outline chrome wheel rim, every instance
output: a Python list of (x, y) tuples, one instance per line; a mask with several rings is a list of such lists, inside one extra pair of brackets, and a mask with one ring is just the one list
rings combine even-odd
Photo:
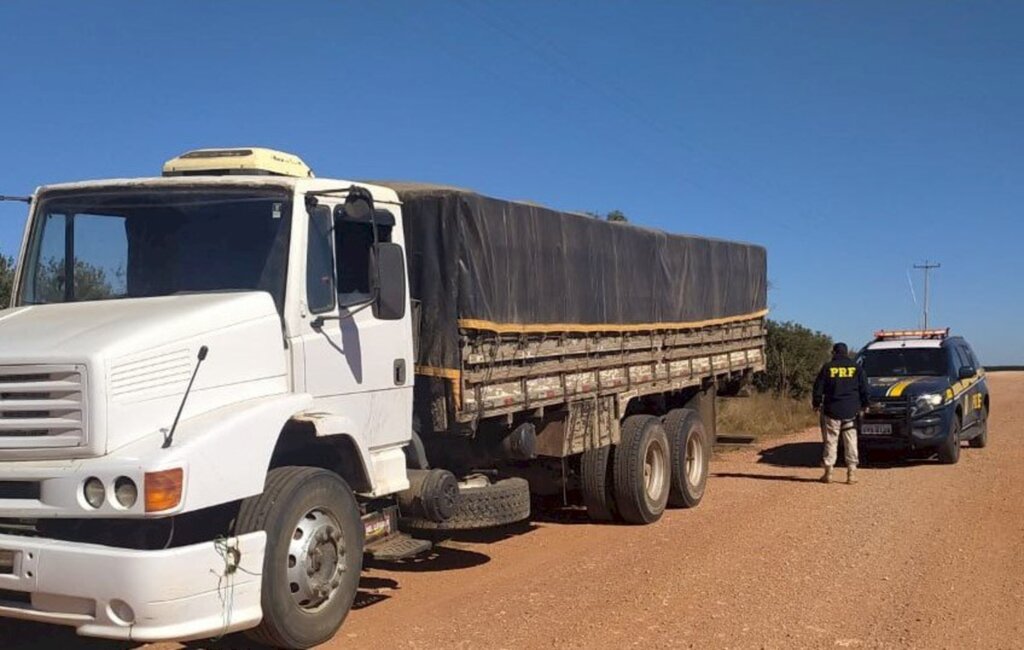
[(305, 610), (316, 610), (324, 606), (337, 592), (347, 567), (344, 539), (337, 519), (329, 512), (315, 507), (306, 513), (296, 524), (293, 530), (286, 560), (289, 589), (296, 605)]
[(644, 466), (643, 471), (646, 496), (652, 501), (658, 501), (664, 493), (668, 467), (666, 449), (656, 440), (652, 440), (648, 446), (644, 458)]
[(687, 481), (691, 486), (695, 486), (699, 484), (702, 476), (704, 463), (704, 450), (700, 442), (697, 432), (691, 432), (687, 439), (686, 447), (685, 466), (685, 470)]

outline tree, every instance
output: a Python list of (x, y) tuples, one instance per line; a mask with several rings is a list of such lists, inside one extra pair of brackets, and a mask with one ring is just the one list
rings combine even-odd
[(766, 356), (766, 371), (755, 378), (755, 384), (762, 390), (769, 390), (790, 395), (796, 398), (804, 398), (811, 392), (815, 378), (820, 368), (831, 356), (832, 339), (827, 335), (792, 322), (779, 322), (768, 320), (767, 325)]
[(0, 255), (0, 309), (6, 309), (10, 304), (11, 294), (14, 276), (14, 259), (5, 255)]
[(610, 222), (621, 223), (628, 223), (629, 220), (623, 212), (619, 210), (614, 210), (603, 215), (590, 211), (586, 211), (585, 214), (597, 219), (602, 219)]
[[(99, 300), (108, 299), (124, 293), (124, 271), (119, 268), (112, 271), (113, 278), (109, 277), (107, 270), (80, 260), (76, 264), (74, 281), (76, 300)], [(36, 299), (40, 302), (64, 302), (64, 261), (51, 258), (39, 266), (35, 279)], [(0, 254), (0, 309), (6, 309), (10, 304), (14, 277), (15, 259)]]

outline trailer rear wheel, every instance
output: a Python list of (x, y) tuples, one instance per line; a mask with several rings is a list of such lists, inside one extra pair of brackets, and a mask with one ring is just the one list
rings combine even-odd
[(671, 477), (670, 494), (668, 503), (673, 506), (691, 508), (697, 506), (701, 501), (705, 492), (710, 460), (710, 447), (704, 425), (698, 412), (692, 409), (683, 408), (670, 411), (663, 420), (671, 452)]
[(363, 559), (364, 531), (354, 494), (346, 482), (336, 474), (319, 468), (299, 467), (279, 467), (268, 472), (263, 493), (242, 501), (236, 525), (236, 534), (265, 530), (267, 537), (263, 571), (262, 597), (263, 620), (260, 625), (247, 633), (253, 640), (269, 646), (287, 648), (308, 648), (326, 642), (335, 634), (348, 614), (356, 595)]
[(581, 488), (583, 500), (588, 516), (595, 521), (611, 521), (614, 516), (614, 500), (611, 464), (613, 454), (611, 445), (584, 451), (581, 457)]
[(659, 418), (649, 415), (634, 415), (626, 418), (621, 429), (621, 441), (614, 454), (614, 481), (616, 510), (625, 522), (636, 524), (648, 524), (657, 521), (664, 512), (669, 497), (671, 468), (668, 438)]

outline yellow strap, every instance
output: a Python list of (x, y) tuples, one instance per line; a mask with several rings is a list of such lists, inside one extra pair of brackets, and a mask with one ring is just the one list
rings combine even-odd
[(630, 332), (673, 329), (689, 329), (740, 322), (762, 318), (768, 314), (768, 309), (753, 313), (700, 321), (684, 322), (669, 322), (630, 324), (584, 324), (562, 323), (527, 324), (500, 323), (478, 319), (458, 319), (458, 326), (464, 329), (486, 330), (501, 333), (531, 333), (554, 332)]

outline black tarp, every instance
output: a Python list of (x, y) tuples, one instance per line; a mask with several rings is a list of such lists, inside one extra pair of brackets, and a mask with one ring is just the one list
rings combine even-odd
[(418, 365), (439, 369), (459, 369), (458, 334), (460, 323), (484, 329), (514, 325), (554, 331), (573, 329), (618, 331), (650, 325), (652, 329), (736, 316), (753, 315), (766, 307), (766, 250), (760, 246), (680, 235), (558, 211), (530, 204), (499, 200), (452, 188), (382, 182), (396, 190), (402, 200), (412, 299), (421, 301)]

